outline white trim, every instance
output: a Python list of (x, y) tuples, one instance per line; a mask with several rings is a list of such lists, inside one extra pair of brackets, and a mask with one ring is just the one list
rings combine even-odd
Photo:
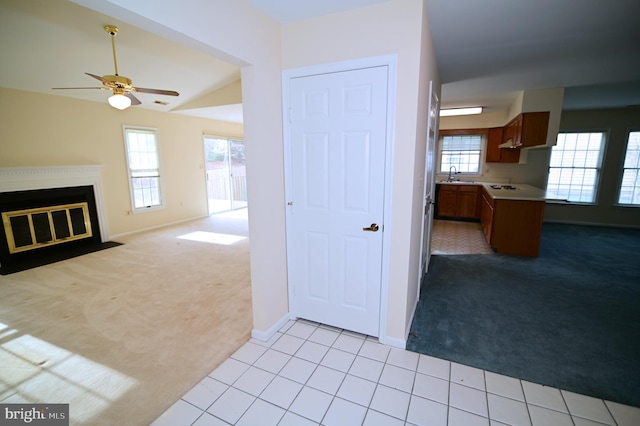
[[(123, 127), (123, 140), (125, 151), (125, 158), (127, 169), (127, 176), (130, 195), (130, 201), (131, 213), (136, 214), (142, 213), (155, 210), (164, 209), (166, 205), (164, 186), (164, 176), (162, 158), (160, 153), (161, 149), (158, 129), (153, 127), (148, 127), (129, 125), (124, 124)], [(160, 203), (157, 205), (142, 207), (135, 207), (135, 196), (133, 188), (132, 172), (129, 160), (129, 147), (127, 135), (127, 130), (134, 131), (140, 131), (153, 133), (155, 141), (158, 165), (159, 191)]]
[(133, 230), (135, 231), (126, 232), (118, 234), (112, 236), (113, 239), (117, 239), (119, 238), (142, 233), (155, 230), (173, 226), (177, 225), (196, 220), (200, 220), (209, 217), (209, 215), (204, 215), (180, 220), (149, 227)]
[[(285, 202), (291, 200), (292, 196), (291, 192), (293, 185), (291, 179), (292, 172), (291, 145), (291, 131), (289, 119), (290, 101), (290, 79), (367, 68), (386, 66), (388, 70), (387, 93), (387, 125), (385, 163), (383, 221), (381, 284), (379, 334), (380, 343), (388, 341), (390, 346), (406, 348), (406, 341), (387, 337), (387, 324), (389, 297), (389, 287), (390, 275), (389, 264), (392, 229), (391, 224), (393, 185), (393, 157), (395, 141), (395, 119), (397, 88), (397, 55), (394, 54), (336, 62), (286, 70), (282, 72), (283, 133), (285, 188)], [(294, 288), (289, 284), (288, 289), (290, 316), (298, 317), (294, 302)], [(292, 231), (288, 220), (286, 224), (287, 236), (287, 246), (292, 247)], [(291, 253), (287, 250), (287, 262), (291, 264)], [(286, 212), (287, 218), (292, 212), (287, 207)]]
[(382, 335), (379, 339), (379, 343), (389, 346), (401, 349), (406, 349), (406, 345), (407, 341), (406, 339), (400, 339), (387, 336), (386, 335), (383, 339)]
[(101, 175), (102, 165), (79, 165), (77, 166), (54, 166), (32, 167), (0, 167), (0, 192), (8, 192), (45, 189), (74, 187), (79, 186), (93, 186), (101, 238), (102, 242), (110, 241)]
[(263, 341), (267, 341), (277, 333), (290, 319), (290, 315), (287, 313), (279, 320), (275, 324), (265, 331), (254, 329), (251, 332), (251, 337)]

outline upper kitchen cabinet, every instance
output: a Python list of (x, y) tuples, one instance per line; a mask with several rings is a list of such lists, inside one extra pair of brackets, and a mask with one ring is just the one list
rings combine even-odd
[(502, 127), (497, 127), (488, 129), (486, 152), (486, 162), (511, 163), (519, 163), (520, 150), (516, 149), (501, 149), (500, 146), (503, 142), (505, 129)]
[(542, 145), (546, 145), (550, 112), (545, 111), (543, 112), (533, 112), (521, 113), (507, 124), (504, 129), (504, 142), (500, 148), (523, 148)]

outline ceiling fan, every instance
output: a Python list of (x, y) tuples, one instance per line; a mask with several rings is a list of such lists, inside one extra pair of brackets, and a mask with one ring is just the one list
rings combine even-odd
[(86, 72), (84, 73), (102, 82), (103, 87), (80, 87), (52, 88), (56, 90), (84, 89), (113, 90), (113, 95), (109, 97), (108, 101), (111, 106), (118, 109), (123, 110), (132, 105), (140, 105), (141, 103), (131, 92), (146, 93), (174, 96), (179, 96), (179, 93), (175, 91), (134, 87), (131, 79), (127, 77), (119, 75), (116, 56), (115, 41), (115, 37), (118, 33), (118, 28), (112, 25), (108, 25), (103, 28), (111, 37), (115, 74), (100, 76)]

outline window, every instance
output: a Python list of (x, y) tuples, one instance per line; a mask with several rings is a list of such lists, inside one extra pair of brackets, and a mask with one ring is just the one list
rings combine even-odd
[(551, 152), (547, 190), (560, 198), (566, 199), (570, 202), (583, 203), (594, 203), (604, 147), (604, 132), (581, 132), (579, 133), (559, 133), (556, 146), (552, 147)]
[(623, 169), (623, 173), (618, 202), (619, 204), (623, 204), (640, 206), (640, 131), (633, 131), (629, 133)]
[(124, 131), (131, 192), (132, 203), (134, 211), (140, 211), (163, 206), (161, 186), (161, 180), (156, 130), (152, 129), (125, 127)]
[(455, 167), (457, 173), (480, 174), (481, 166), (481, 160), (484, 146), (482, 134), (462, 134), (460, 135), (446, 135), (442, 136), (440, 150), (440, 173), (449, 173), (451, 167)]

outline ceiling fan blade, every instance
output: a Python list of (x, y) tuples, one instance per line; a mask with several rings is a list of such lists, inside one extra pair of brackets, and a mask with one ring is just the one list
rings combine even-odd
[(133, 88), (136, 92), (145, 93), (164, 95), (175, 96), (179, 96), (179, 93), (175, 91), (163, 90), (157, 89), (153, 89), (134, 87), (136, 88)]
[(55, 87), (57, 88), (52, 88), (52, 90), (64, 90), (83, 89), (89, 89), (108, 90), (103, 87)]
[(129, 97), (127, 98), (131, 99), (131, 105), (140, 105), (141, 103), (141, 101), (135, 97), (131, 92), (124, 94), (124, 96)]
[(95, 75), (90, 73), (85, 72), (85, 74), (90, 76), (104, 83), (109, 83), (109, 81), (104, 79), (100, 76)]

